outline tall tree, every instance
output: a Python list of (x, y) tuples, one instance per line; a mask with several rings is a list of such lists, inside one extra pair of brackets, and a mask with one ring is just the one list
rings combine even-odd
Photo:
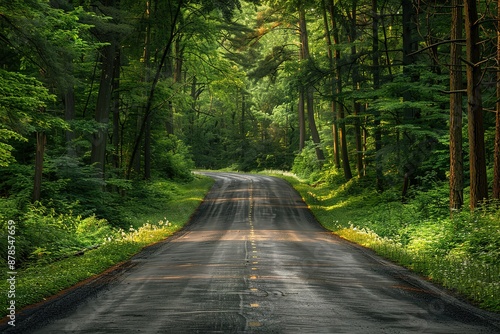
[(45, 113), (46, 105), (52, 98), (47, 89), (36, 79), (15, 73), (10, 73), (0, 69), (0, 119), (1, 123), (0, 128), (0, 166), (4, 167), (15, 161), (11, 154), (13, 147), (8, 142), (9, 139), (14, 139), (18, 141), (28, 141), (26, 135), (34, 132), (35, 142), (35, 166), (32, 201), (35, 202), (41, 200), (44, 159), (47, 136), (45, 132), (53, 126), (62, 127), (63, 122), (52, 116)]
[[(380, 57), (379, 52), (379, 14), (377, 4), (377, 0), (372, 0), (371, 6), (372, 22), (372, 72), (373, 88), (375, 92), (380, 88), (381, 84), (381, 71), (379, 61)], [(379, 109), (375, 106), (374, 111), (374, 130), (375, 152), (376, 187), (377, 191), (382, 192), (384, 189), (383, 173), (382, 160), (382, 144), (381, 117)]]
[[(168, 29), (165, 40), (161, 48), (162, 52), (159, 56), (154, 75), (152, 79), (144, 109), (144, 116), (133, 147), (129, 163), (127, 169), (127, 179), (131, 176), (133, 165), (137, 154), (140, 154), (139, 149), (143, 137), (145, 133), (148, 130), (152, 114), (154, 111), (154, 101), (156, 90), (162, 76), (164, 68), (169, 60), (169, 55), (171, 54), (174, 41), (177, 34), (178, 23), (182, 13), (181, 13), (184, 3), (182, 0), (178, 0), (169, 10), (167, 24)], [(149, 175), (147, 171), (146, 176)]]
[(467, 74), (468, 117), (469, 154), (470, 172), (470, 208), (474, 209), (484, 200), (488, 198), (486, 166), (484, 139), (483, 111), (481, 89), (481, 79), (482, 75), (480, 63), (480, 23), (477, 8), (477, 2), (474, 0), (465, 0), (465, 30), (466, 34)]
[(497, 5), (497, 60), (497, 74), (496, 78), (497, 82), (496, 89), (496, 98), (497, 96), (495, 119), (495, 134), (494, 157), (494, 164), (493, 187), (493, 198), (498, 200), (500, 197), (500, 0)]
[(342, 70), (340, 44), (340, 36), (337, 16), (339, 11), (337, 11), (333, 0), (330, 0), (329, 7), (330, 17), (332, 28), (334, 45), (338, 46), (337, 47), (334, 52), (335, 56), (335, 67), (336, 97), (335, 95), (336, 103), (336, 111), (338, 126), (339, 144), (341, 155), (341, 160), (345, 179), (349, 181), (352, 177), (352, 172), (350, 167), (347, 143), (345, 117), (344, 102), (342, 98), (343, 83), (342, 76)]
[[(357, 12), (358, 0), (353, 0), (351, 6), (351, 10), (347, 12), (349, 19), (349, 42), (351, 45), (351, 55), (352, 77), (352, 87), (354, 93), (360, 89), (360, 73), (358, 64), (356, 42), (358, 37), (357, 24)], [(353, 101), (354, 122), (356, 153), (356, 168), (358, 177), (362, 177), (364, 174), (363, 149), (362, 141), (361, 124), (360, 120), (361, 104), (355, 97)]]
[[(314, 112), (314, 107), (313, 88), (310, 83), (306, 83), (302, 89), (307, 102), (307, 112), (309, 128), (311, 132), (311, 136), (313, 141), (315, 145), (315, 150), (317, 158), (320, 162), (320, 163), (324, 162), (325, 158), (323, 151), (320, 146), (321, 142), (319, 134), (317, 129)], [(301, 60), (308, 66), (311, 59), (309, 48), (309, 41), (306, 20), (305, 9), (303, 5), (299, 3), (299, 31), (301, 43)]]
[[(338, 129), (336, 111), (336, 103), (334, 99), (336, 87), (335, 84), (335, 79), (333, 75), (331, 75), (329, 84), (331, 87), (331, 95), (332, 97), (330, 103), (331, 112), (333, 120), (332, 125), (333, 153), (333, 161), (335, 168), (340, 169), (340, 163), (339, 142)], [(333, 51), (333, 46), (330, 27), (328, 17), (328, 11), (327, 4), (326, 0), (322, 0), (323, 23), (325, 32), (325, 37), (327, 49), (327, 55), (328, 59), (329, 71), (333, 74), (335, 71), (335, 67)]]
[(99, 126), (96, 132), (93, 136), (91, 158), (91, 163), (96, 165), (100, 177), (104, 179), (105, 175), (106, 157), (106, 152), (108, 137), (109, 113), (110, 115), (112, 93), (115, 61), (116, 48), (117, 46), (116, 42), (112, 40), (109, 45), (104, 46), (101, 50), (101, 57), (100, 61), (101, 65), (101, 73), (97, 103), (95, 109), (95, 121)]
[(450, 174), (449, 178), (450, 188), (450, 209), (452, 212), (461, 209), (463, 204), (463, 183), (462, 122), (462, 66), (461, 57), (462, 49), (461, 45), (458, 41), (462, 39), (463, 23), (462, 25), (463, 15), (462, 6), (460, 0), (452, 0), (451, 9), (451, 35), (450, 58), (450, 123), (449, 127), (450, 139)]
[[(16, 113), (16, 109), (25, 115), (20, 118), (24, 124), (16, 126), (21, 137), (9, 133), (10, 138), (22, 138), (27, 134), (22, 131), (35, 132), (35, 140), (34, 183), (32, 200), (37, 201), (41, 199), (42, 189), (42, 180), (45, 157), (45, 146), (47, 142), (49, 130), (56, 128), (63, 129), (66, 134), (68, 127), (62, 118), (52, 111), (48, 112), (44, 101), (40, 99), (41, 93), (35, 91), (37, 86), (42, 82), (48, 92), (61, 96), (65, 95), (67, 104), (73, 104), (69, 91), (73, 80), (71, 58), (82, 51), (87, 42), (81, 38), (82, 32), (88, 29), (78, 21), (80, 12), (73, 10), (69, 6), (67, 11), (56, 8), (49, 2), (35, 1), (26, 3), (19, 2), (0, 4), (0, 40), (2, 52), (0, 67), (15, 72), (22, 72), (29, 78), (37, 78), (33, 84), (33, 90), (27, 90), (25, 95), (15, 97), (23, 100), (33, 98), (29, 112), (26, 108), (11, 107), (11, 115)], [(17, 94), (22, 91), (24, 84), (19, 85), (14, 82), (20, 83), (29, 79), (17, 77), (14, 81), (12, 88), (15, 93), (7, 92), (7, 96)], [(66, 108), (66, 114), (71, 111)], [(22, 104), (27, 105), (25, 100)]]

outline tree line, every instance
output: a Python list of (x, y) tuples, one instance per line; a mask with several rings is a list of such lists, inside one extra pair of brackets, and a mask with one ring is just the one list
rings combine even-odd
[(0, 169), (0, 192), (3, 198), (19, 197), (21, 203), (53, 200), (54, 194), (73, 194), (73, 200), (90, 188), (106, 192), (125, 193), (133, 180), (162, 176), (188, 180), (191, 168), (286, 169), (307, 175), (340, 171), (346, 180), (368, 177), (379, 192), (400, 186), (402, 201), (407, 199), (411, 186), (428, 187), (436, 181), (450, 183), (450, 211), (460, 210), (468, 196), (472, 210), (489, 198), (500, 197), (500, 73), (499, 5), (492, 1), (337, 0), (247, 1), (174, 0), (158, 1), (103, 0), (99, 1), (33, 0), (0, 3)]

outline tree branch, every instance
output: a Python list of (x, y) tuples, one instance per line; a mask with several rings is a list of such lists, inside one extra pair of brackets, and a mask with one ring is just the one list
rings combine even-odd
[(466, 39), (457, 39), (455, 40), (448, 40), (435, 43), (428, 46), (424, 48), (418, 50), (409, 54), (408, 55), (408, 56), (412, 56), (420, 53), (437, 46), (445, 44), (456, 43), (460, 43), (458, 42), (465, 43), (466, 41)]
[(448, 91), (440, 90), (438, 91), (445, 94), (460, 94), (467, 93), (467, 90), (465, 89), (463, 89), (461, 90)]

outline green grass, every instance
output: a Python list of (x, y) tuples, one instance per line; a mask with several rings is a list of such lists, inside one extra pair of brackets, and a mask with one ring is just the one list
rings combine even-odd
[(311, 185), (289, 174), (275, 173), (273, 174), (285, 179), (298, 191), (320, 223), (329, 230), (345, 239), (371, 249), (386, 258), (404, 266), (457, 293), (472, 303), (491, 311), (500, 312), (500, 212), (497, 206), (487, 207), (473, 214), (464, 212), (450, 219), (446, 206), (441, 199), (448, 193), (444, 186), (431, 191), (414, 194), (414, 198), (406, 204), (402, 204), (396, 192), (380, 194), (373, 191), (367, 180), (352, 180), (346, 184), (325, 182)]
[[(198, 206), (213, 183), (212, 179), (201, 177), (195, 177), (194, 181), (187, 183), (178, 183), (162, 180), (151, 181), (141, 190), (144, 194), (134, 194), (140, 197), (130, 196), (124, 201), (121, 209), (125, 220), (124, 224), (131, 227), (124, 229), (110, 228), (106, 226), (105, 234), (100, 233), (100, 246), (79, 256), (67, 256), (60, 260), (43, 260), (46, 255), (42, 252), (36, 256), (42, 257), (24, 265), (24, 268), (17, 270), (15, 296), (17, 311), (28, 305), (39, 302), (81, 281), (96, 275), (117, 264), (127, 260), (146, 246), (165, 239), (183, 227)], [(83, 221), (74, 217), (77, 222), (76, 227), (68, 229), (67, 225), (61, 225), (58, 230), (64, 237), (64, 231), (74, 234), (79, 228), (82, 235), (80, 239), (101, 229), (105, 221), (91, 218)], [(5, 292), (8, 288), (6, 269), (1, 276), (0, 289)], [(8, 305), (9, 300), (6, 293), (1, 293), (0, 298), (0, 305)], [(0, 313), (2, 317), (7, 314), (6, 307), (2, 307)], [(65, 216), (68, 221), (71, 216)]]

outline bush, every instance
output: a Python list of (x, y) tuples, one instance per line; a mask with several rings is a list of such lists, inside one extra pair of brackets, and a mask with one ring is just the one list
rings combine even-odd
[(177, 139), (174, 135), (171, 135), (162, 139), (155, 144), (153, 150), (154, 150), (152, 155), (154, 158), (153, 162), (155, 171), (156, 170), (161, 174), (160, 177), (165, 177), (173, 180), (184, 181), (190, 181), (193, 177), (191, 171), (195, 166), (193, 161), (190, 157), (189, 149), (182, 141)]
[(301, 178), (314, 182), (320, 179), (321, 175), (321, 162), (317, 159), (314, 145), (312, 142), (308, 142), (305, 148), (298, 154), (297, 154), (292, 167), (292, 172)]
[[(53, 209), (47, 208), (39, 203), (35, 205), (31, 205), (25, 215), (16, 222), (17, 228), (16, 239), (17, 251), (16, 256), (18, 264), (22, 265), (30, 261), (41, 262), (50, 262), (67, 256), (86, 248), (103, 243), (106, 238), (116, 233), (107, 220), (99, 219), (94, 216), (83, 218), (72, 213), (64, 214), (59, 214)], [(6, 259), (6, 253), (7, 247), (3, 245), (0, 251), (2, 259)], [(6, 235), (2, 235), (2, 243), (7, 239)], [(1, 230), (6, 231), (6, 228)]]

